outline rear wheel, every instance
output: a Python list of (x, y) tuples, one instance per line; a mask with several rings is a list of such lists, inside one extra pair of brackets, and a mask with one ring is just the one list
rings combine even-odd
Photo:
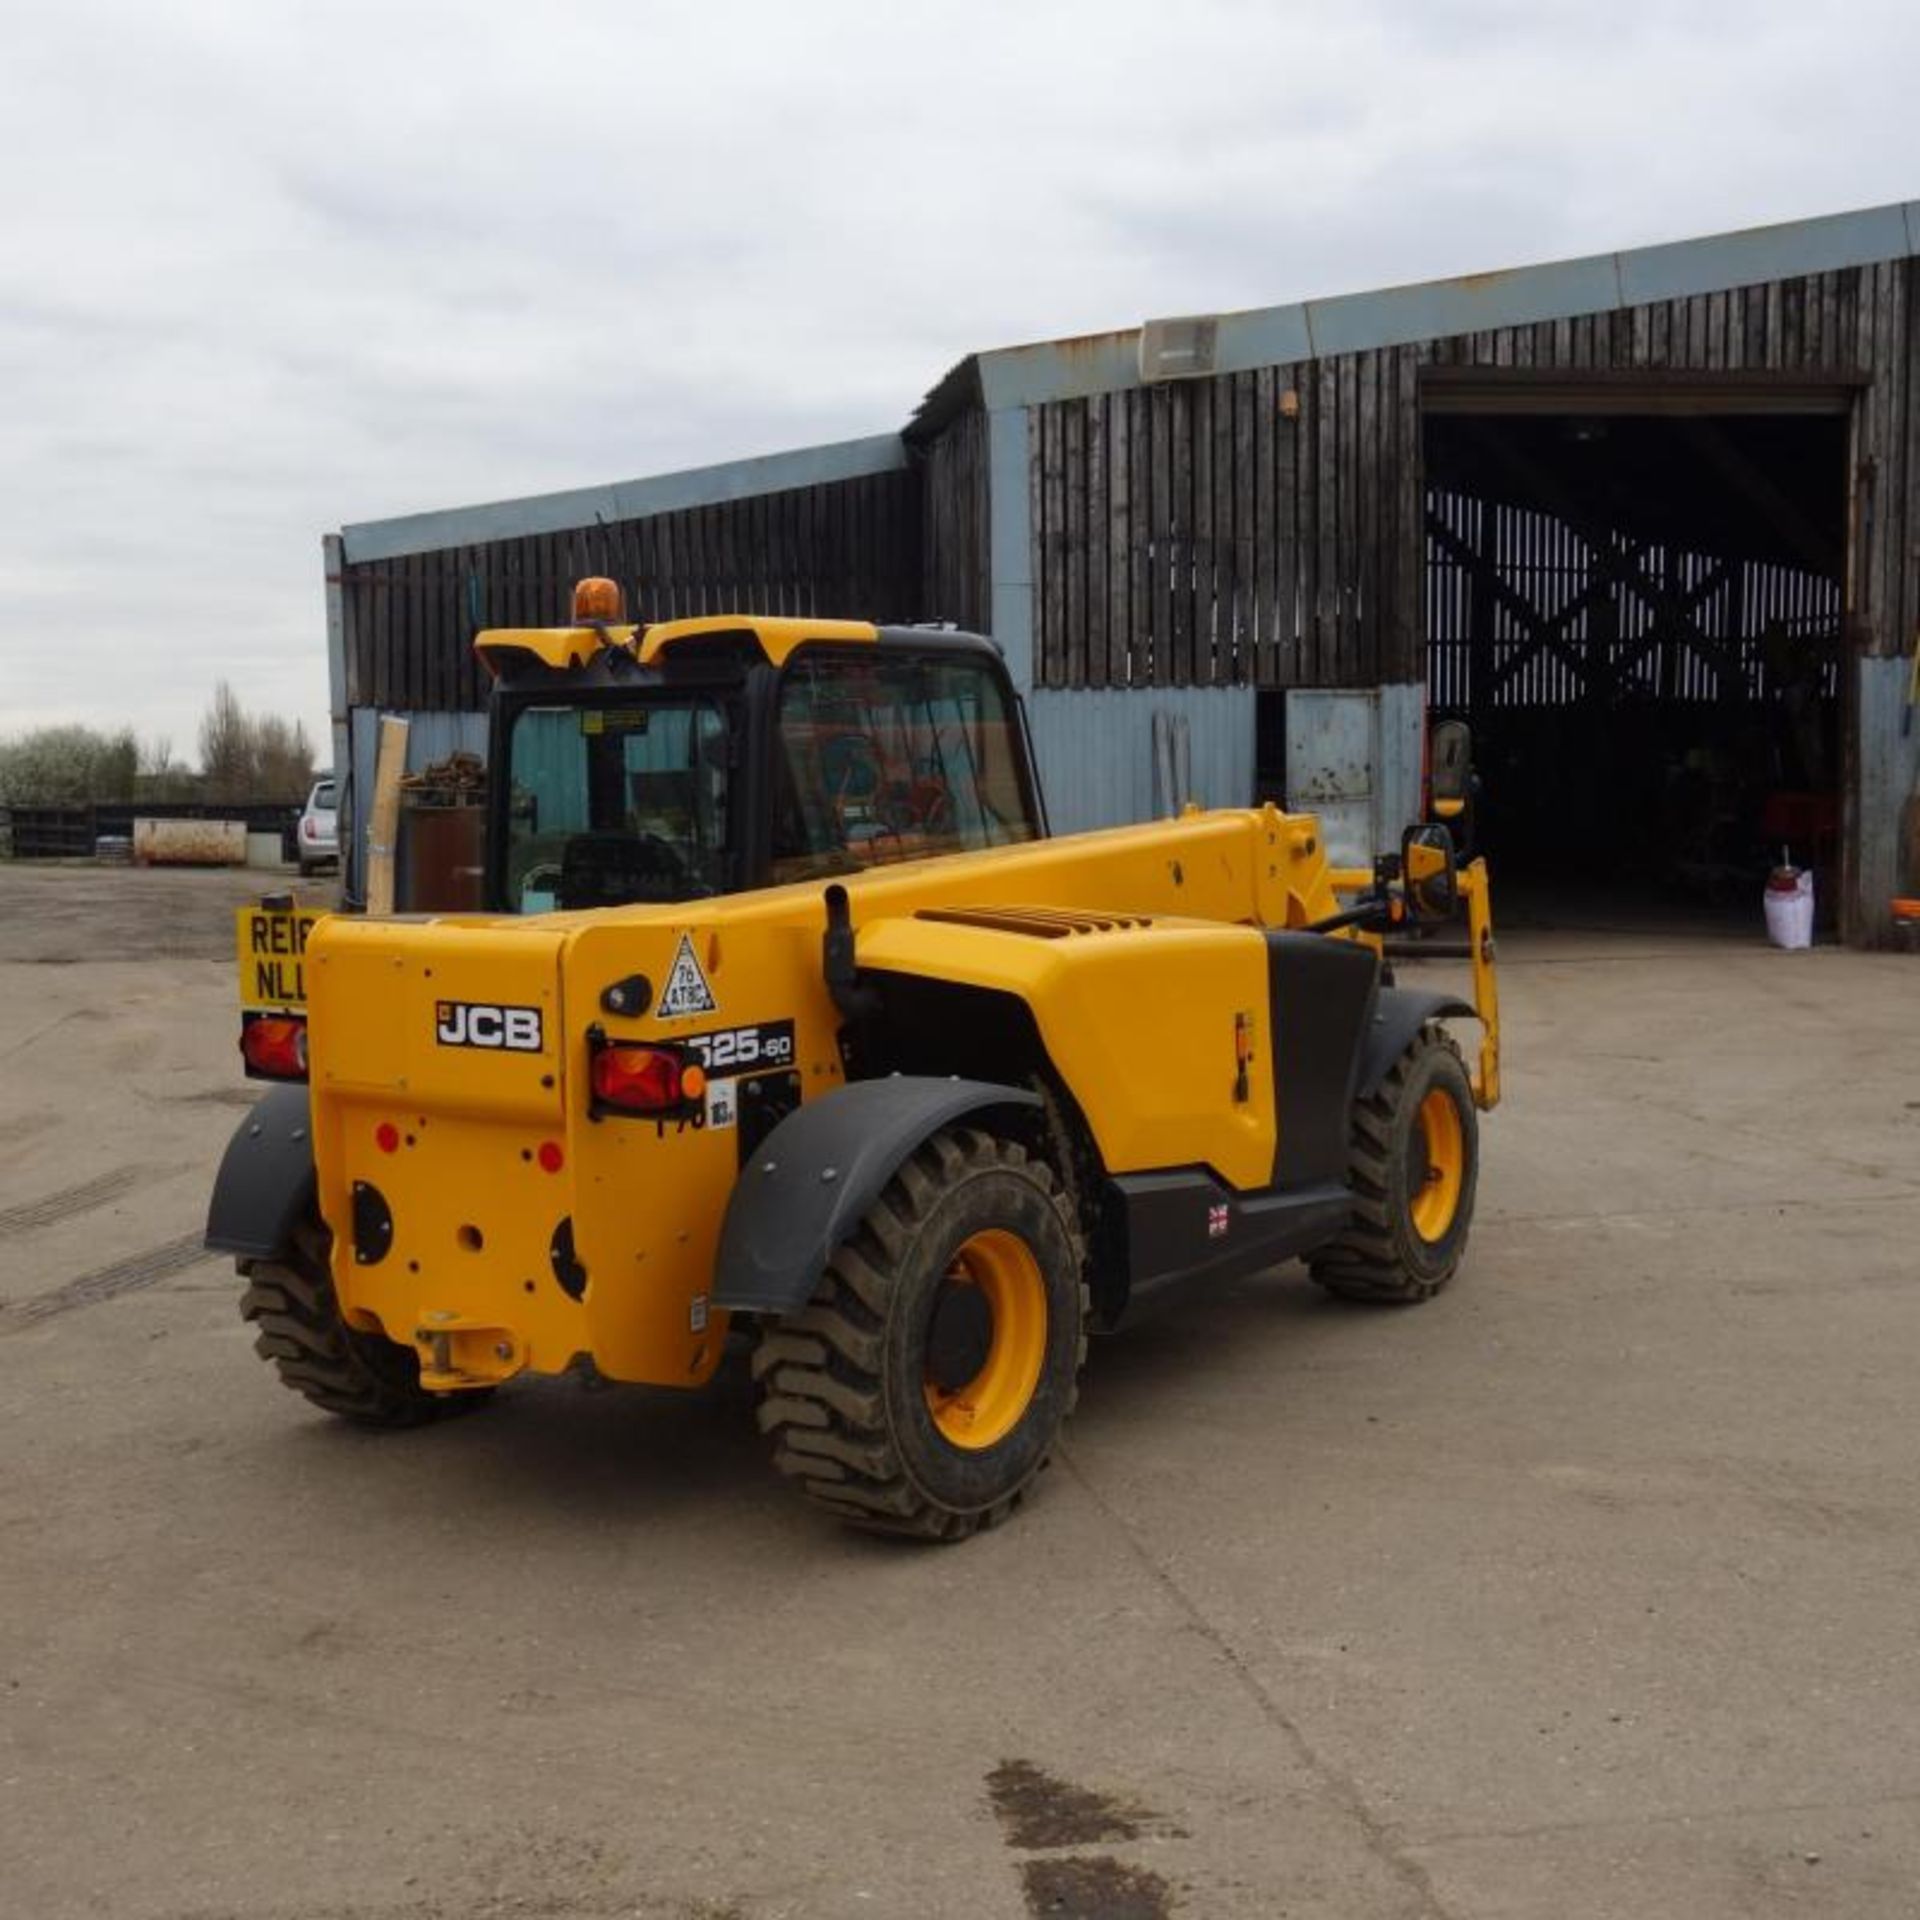
[(256, 1352), (272, 1364), (282, 1382), (323, 1410), (363, 1426), (382, 1428), (411, 1427), (471, 1408), (488, 1397), (488, 1392), (433, 1394), (419, 1386), (419, 1357), (408, 1347), (350, 1328), (341, 1316), (329, 1269), (330, 1234), (322, 1222), (309, 1216), (296, 1227), (288, 1253), (281, 1260), (241, 1262), (240, 1271), (249, 1282), (241, 1302), (241, 1316), (257, 1325)]
[(937, 1133), (906, 1162), (829, 1264), (810, 1305), (766, 1331), (753, 1358), (762, 1397), (759, 1421), (775, 1442), (775, 1464), (821, 1506), (862, 1528), (944, 1541), (959, 1540), (1006, 1517), (1044, 1464), (1076, 1397), (1087, 1311), (1081, 1244), (1073, 1216), (1049, 1169), (1013, 1142), (963, 1127)]
[(1477, 1186), (1477, 1116), (1467, 1071), (1453, 1040), (1435, 1024), (1423, 1028), (1371, 1096), (1355, 1104), (1348, 1177), (1355, 1196), (1352, 1219), (1341, 1236), (1311, 1257), (1311, 1274), (1322, 1286), (1346, 1298), (1385, 1304), (1411, 1304), (1432, 1297), (1455, 1275), (1467, 1241)]

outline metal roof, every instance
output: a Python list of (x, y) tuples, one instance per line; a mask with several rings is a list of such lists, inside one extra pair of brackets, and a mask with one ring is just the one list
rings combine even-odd
[[(1212, 372), (1227, 373), (1497, 328), (1565, 318), (1904, 258), (1920, 253), (1920, 200), (1574, 259), (1210, 316), (1216, 333)], [(960, 360), (929, 392), (903, 431), (609, 485), (349, 525), (343, 529), (344, 558), (351, 563), (612, 522), (900, 469), (909, 462), (908, 442), (926, 438), (970, 405), (994, 411), (1138, 386), (1141, 326), (984, 352)]]
[[(1210, 316), (1216, 327), (1212, 372), (1227, 373), (1504, 327), (1554, 320), (1903, 258), (1920, 252), (1920, 201), (1913, 201), (1562, 261)], [(957, 365), (930, 392), (907, 429), (909, 439), (927, 435), (976, 391), (990, 411), (1140, 385), (1140, 326), (1121, 330), (983, 352)]]
[(908, 454), (900, 434), (887, 434), (604, 485), (348, 525), (342, 529), (343, 557), (350, 564), (477, 544), (494, 540), (565, 531), (898, 470), (907, 466)]

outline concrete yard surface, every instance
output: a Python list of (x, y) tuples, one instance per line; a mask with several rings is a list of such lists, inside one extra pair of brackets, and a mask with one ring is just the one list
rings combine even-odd
[(317, 1416), (253, 1357), (230, 1267), (196, 1246), (212, 1171), (252, 1092), (237, 1072), (230, 910), (258, 877), (0, 867), (0, 1912), (128, 1920), (842, 1920), (842, 1916), (1271, 1916), (1499, 1920), (1920, 1914), (1920, 962), (1829, 950), (1779, 955), (1752, 938), (1525, 934), (1506, 941), (1507, 1101), (1486, 1122), (1474, 1245), (1453, 1289), (1417, 1310), (1371, 1312), (1322, 1299), (1298, 1268), (1186, 1298), (1093, 1349), (1078, 1419), (1037, 1496), (1010, 1526), (955, 1550), (907, 1548), (835, 1530), (771, 1473), (740, 1368), (697, 1397), (548, 1383), (513, 1387), (471, 1420), (374, 1437)]

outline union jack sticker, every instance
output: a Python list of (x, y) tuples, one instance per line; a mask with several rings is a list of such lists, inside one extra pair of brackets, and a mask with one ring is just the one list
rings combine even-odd
[(1228, 1204), (1209, 1204), (1207, 1232), (1210, 1238), (1225, 1237), (1229, 1231), (1230, 1211)]

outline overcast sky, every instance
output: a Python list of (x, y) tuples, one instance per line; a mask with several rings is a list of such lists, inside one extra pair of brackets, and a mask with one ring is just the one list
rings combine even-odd
[(1920, 6), (1409, 0), (913, 4), (312, 4), (14, 0), (0, 19), (0, 736), (61, 720), (131, 726), (189, 756), (214, 682), (327, 736), (319, 535), (346, 522), (599, 482), (895, 428), (945, 367), (972, 349), (1596, 251), (1920, 196)]

